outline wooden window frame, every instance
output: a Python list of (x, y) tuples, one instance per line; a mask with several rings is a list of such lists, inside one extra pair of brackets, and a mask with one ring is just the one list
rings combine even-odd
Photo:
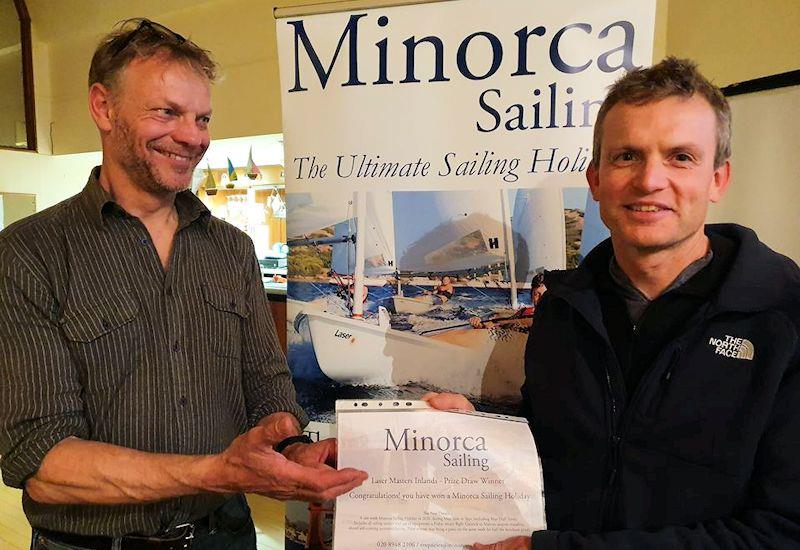
[(16, 9), (20, 27), (20, 35), (24, 104), (26, 132), (26, 147), (20, 147), (5, 145), (0, 145), (0, 149), (31, 151), (37, 151), (36, 119), (34, 95), (34, 84), (32, 55), (31, 21), (25, 0), (14, 0), (14, 5)]

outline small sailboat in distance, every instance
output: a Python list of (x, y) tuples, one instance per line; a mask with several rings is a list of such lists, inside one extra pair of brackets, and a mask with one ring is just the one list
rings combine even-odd
[(217, 188), (213, 173), (210, 167), (210, 164), (207, 164), (206, 177), (204, 184), (205, 191), (208, 196), (213, 196), (217, 194)]
[(228, 172), (228, 183), (226, 184), (226, 188), (233, 189), (235, 186), (234, 181), (237, 181), (238, 177), (235, 169), (229, 157), (227, 159), (228, 169), (227, 174)]
[(252, 146), (250, 146), (247, 164), (246, 169), (246, 174), (249, 179), (254, 180), (258, 178), (262, 175), (260, 170), (253, 160), (252, 150)]

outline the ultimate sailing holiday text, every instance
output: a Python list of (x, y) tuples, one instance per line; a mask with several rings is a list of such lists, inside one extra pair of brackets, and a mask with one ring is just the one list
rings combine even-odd
[[(483, 150), (466, 157), (454, 152), (446, 152), (436, 165), (420, 156), (414, 159), (388, 160), (380, 155), (357, 154), (337, 155), (333, 162), (314, 155), (294, 157), (292, 168), (296, 181), (311, 180), (323, 181), (328, 179), (353, 180), (397, 180), (436, 176), (441, 177), (463, 177), (490, 176), (498, 178), (507, 183), (517, 182), (522, 161), (519, 157), (500, 157), (490, 150)], [(576, 147), (570, 150), (553, 147), (533, 149), (523, 168), (528, 174), (581, 172), (586, 169), (590, 161), (590, 150), (586, 147)]]
[[(363, 27), (371, 24), (389, 31), (389, 17), (358, 13), (348, 17), (334, 51), (315, 45), (303, 19), (287, 20), (293, 34), (292, 85), (288, 93), (303, 93), (312, 88), (324, 90), (332, 83), (342, 87), (411, 85), (423, 82), (434, 84), (446, 82), (459, 77), (473, 81), (489, 81), (499, 73), (505, 80), (503, 58), (510, 77), (535, 77), (538, 65), (545, 62), (561, 74), (575, 75), (594, 69), (606, 74), (636, 68), (633, 60), (635, 28), (631, 21), (621, 20), (594, 26), (586, 22), (569, 23), (554, 31), (542, 25), (525, 25), (508, 36), (486, 30), (471, 32), (456, 45), (434, 35), (419, 37), (413, 35), (401, 40), (402, 50), (394, 36), (384, 36), (373, 45), (359, 39), (359, 30), (366, 31)], [(474, 119), (477, 132), (512, 131), (560, 128), (585, 128), (591, 126), (602, 99), (584, 97), (571, 86), (560, 89), (557, 82), (533, 84), (527, 97), (508, 97), (500, 88), (490, 87), (480, 92), (476, 100), (479, 113)], [(388, 62), (403, 50), (405, 62), (401, 70)], [(433, 74), (418, 74), (418, 65), (432, 68)], [(345, 66), (334, 73), (338, 59)], [(392, 33), (379, 30), (378, 35)], [(313, 68), (312, 76), (306, 69)]]

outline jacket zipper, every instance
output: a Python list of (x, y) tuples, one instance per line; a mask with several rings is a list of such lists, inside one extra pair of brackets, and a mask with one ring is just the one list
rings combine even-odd
[(682, 347), (677, 347), (673, 353), (665, 373), (661, 377), (657, 391), (650, 405), (647, 415), (649, 418), (653, 418), (660, 409), (666, 394), (672, 378), (673, 371), (678, 362), (682, 352)]
[(614, 509), (613, 502), (615, 495), (615, 485), (617, 478), (619, 463), (619, 450), (621, 442), (621, 438), (617, 430), (618, 426), (617, 419), (617, 404), (607, 358), (603, 363), (608, 395), (610, 400), (611, 416), (609, 424), (609, 431), (610, 435), (609, 439), (610, 449), (608, 461), (609, 467), (606, 476), (605, 484), (602, 494), (599, 512), (600, 528), (601, 530), (610, 523), (611, 515)]
[[(609, 459), (610, 471), (608, 472), (601, 502), (601, 514), (602, 530), (608, 529), (612, 522), (614, 512), (616, 507), (617, 491), (616, 483), (620, 466), (621, 452), (620, 450), (626, 426), (625, 417), (625, 411), (623, 411), (623, 417), (618, 430), (616, 419), (616, 405), (611, 378), (606, 364), (606, 375), (607, 389), (611, 397), (612, 409), (614, 422), (611, 430)], [(631, 344), (628, 351), (628, 364), (632, 361), (634, 345), (638, 334), (638, 326), (635, 322), (632, 326), (632, 333)], [(627, 405), (626, 410), (630, 407), (630, 400)]]

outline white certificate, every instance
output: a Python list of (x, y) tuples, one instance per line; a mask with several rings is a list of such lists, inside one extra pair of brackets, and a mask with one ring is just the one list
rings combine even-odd
[(421, 402), (393, 401), (337, 401), (338, 447), (338, 467), (354, 467), (370, 473), (363, 485), (337, 499), (334, 528), (334, 548), (338, 550), (395, 548), (414, 549), (462, 549), (465, 544), (494, 542), (546, 528), (541, 468), (535, 445), (527, 423), (524, 419), (506, 416), (434, 411)]

